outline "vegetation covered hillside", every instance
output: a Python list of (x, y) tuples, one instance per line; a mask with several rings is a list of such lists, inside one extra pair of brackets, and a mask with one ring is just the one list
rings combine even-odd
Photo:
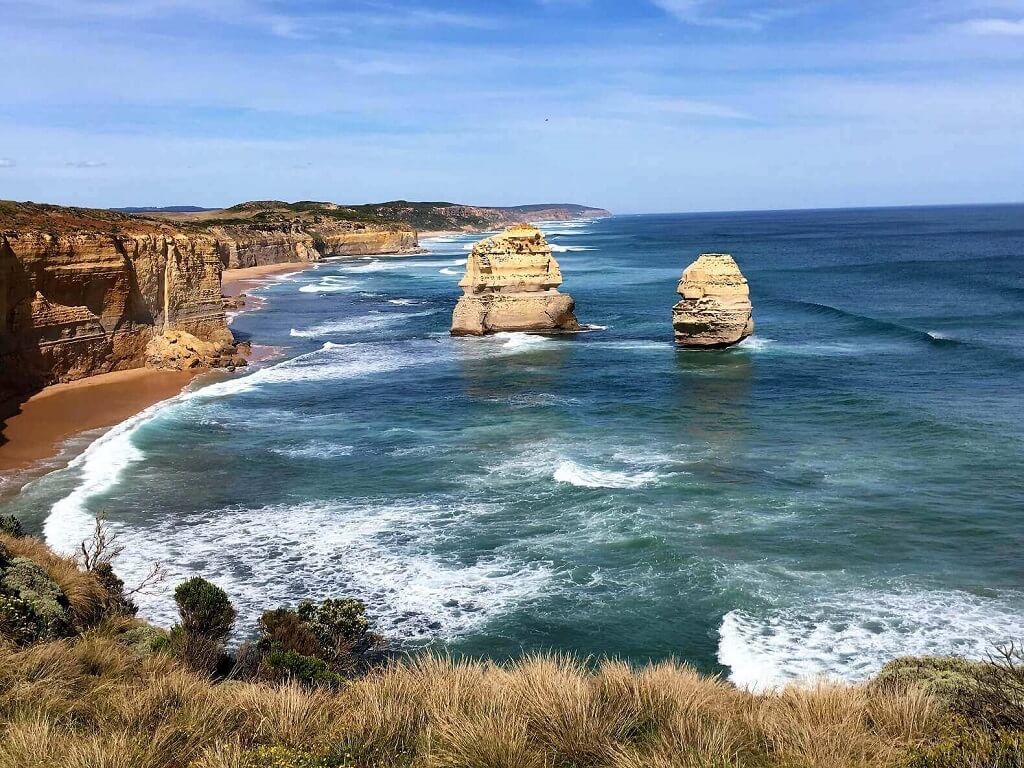
[(582, 661), (559, 655), (529, 656), (503, 664), (425, 655), (396, 659), (383, 654), (358, 601), (335, 600), (267, 611), (256, 628), (239, 628), (249, 640), (229, 653), (224, 644), (235, 618), (227, 594), (198, 577), (176, 587), (180, 622), (168, 632), (134, 618), (130, 591), (114, 575), (107, 560), (117, 548), (101, 524), (77, 560), (57, 556), (6, 519), (0, 547), (0, 768), (320, 768), (401, 766), (431, 768), (649, 768), (752, 766), (788, 768), (1020, 766), (1024, 757), (1024, 676), (1013, 652), (1001, 663), (980, 664), (949, 660), (900, 660), (866, 685), (821, 683), (762, 694), (746, 692), (672, 661), (637, 668), (614, 660)]

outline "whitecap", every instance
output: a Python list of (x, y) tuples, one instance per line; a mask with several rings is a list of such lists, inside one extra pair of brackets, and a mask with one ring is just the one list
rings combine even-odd
[(731, 670), (729, 677), (734, 684), (753, 690), (767, 690), (793, 681), (829, 677), (853, 681), (865, 679), (894, 657), (910, 655), (960, 655), (981, 659), (993, 649), (993, 644), (1020, 639), (1024, 634), (1021, 599), (987, 598), (961, 591), (911, 591), (893, 592), (863, 590), (832, 594), (809, 604), (783, 608), (760, 614), (737, 609), (726, 613), (719, 629), (718, 661)]
[(658, 474), (653, 471), (645, 471), (633, 473), (598, 469), (584, 466), (570, 460), (562, 460), (552, 476), (555, 481), (586, 488), (612, 488), (633, 489), (654, 483), (658, 480)]
[(403, 323), (410, 319), (428, 316), (439, 313), (440, 309), (411, 313), (374, 313), (340, 320), (317, 324), (304, 329), (298, 329), (292, 328), (289, 335), (298, 338), (320, 338), (337, 334), (365, 332), (390, 328)]
[(545, 336), (523, 332), (501, 332), (494, 334), (491, 338), (501, 342), (501, 350), (508, 352), (515, 352), (535, 349), (550, 344), (551, 340)]
[(353, 446), (317, 440), (313, 440), (303, 445), (271, 448), (271, 452), (290, 458), (305, 459), (327, 459), (352, 455)]

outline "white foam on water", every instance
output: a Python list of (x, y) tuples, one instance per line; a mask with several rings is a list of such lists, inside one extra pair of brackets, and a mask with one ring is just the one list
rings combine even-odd
[(396, 299), (389, 299), (388, 302), (390, 304), (402, 306), (413, 305), (419, 304), (421, 300), (402, 298)]
[(775, 340), (769, 338), (754, 336), (749, 336), (738, 344), (735, 347), (753, 351), (757, 351), (766, 349), (775, 344)]
[(230, 507), (140, 527), (119, 526), (119, 536), (126, 549), (114, 565), (129, 585), (143, 576), (154, 561), (164, 563), (172, 572), (160, 591), (138, 596), (141, 616), (165, 626), (174, 622), (176, 613), (171, 586), (192, 575), (205, 575), (227, 591), (239, 612), (238, 628), (247, 632), (263, 610), (302, 599), (353, 596), (365, 600), (380, 632), (410, 641), (453, 637), (482, 629), (491, 620), (541, 593), (553, 577), (549, 565), (519, 563), (497, 551), (468, 562), (433, 553), (432, 544), (446, 534), (453, 518), (464, 518), (482, 512), (471, 506), (457, 508), (418, 500), (380, 503), (370, 499), (343, 500), (339, 499), (255, 508)]
[(303, 338), (322, 338), (336, 334), (355, 333), (392, 328), (410, 319), (428, 316), (439, 313), (440, 309), (411, 313), (372, 313), (342, 320), (317, 324), (304, 329), (291, 328), (289, 336)]
[(213, 384), (189, 393), (190, 397), (205, 399), (237, 394), (265, 386), (358, 378), (413, 366), (428, 365), (440, 359), (439, 349), (433, 344), (360, 343), (344, 344), (325, 342), (320, 349), (257, 370), (249, 374)]
[(892, 658), (909, 655), (960, 655), (982, 659), (999, 643), (1024, 639), (1024, 600), (1020, 597), (984, 597), (961, 591), (917, 591), (895, 592), (864, 590), (829, 595), (814, 603), (780, 609), (761, 615), (735, 609), (724, 616), (719, 631), (718, 661), (731, 669), (729, 677), (734, 684), (756, 691), (770, 689), (791, 682), (826, 677), (855, 681), (867, 678)]
[(523, 332), (500, 332), (492, 335), (490, 338), (501, 342), (500, 348), (504, 352), (516, 352), (529, 350), (533, 350), (552, 343), (550, 339), (545, 336)]
[(350, 281), (343, 277), (328, 275), (321, 278), (319, 282), (311, 284), (302, 285), (299, 289), (300, 292), (307, 293), (327, 293), (351, 291), (357, 289), (362, 283)]
[(94, 517), (88, 506), (90, 500), (112, 489), (128, 467), (143, 460), (146, 456), (132, 443), (135, 431), (167, 408), (186, 406), (190, 402), (237, 394), (262, 387), (300, 382), (331, 381), (344, 378), (356, 378), (418, 365), (427, 365), (439, 359), (436, 347), (402, 345), (358, 344), (343, 345), (327, 342), (321, 349), (192, 391), (188, 391), (154, 405), (107, 431), (70, 462), (67, 469), (80, 473), (79, 482), (71, 492), (53, 505), (44, 525), (44, 537), (57, 551), (72, 552), (91, 534)]
[(955, 337), (946, 333), (941, 332), (937, 331), (926, 331), (927, 335), (933, 339), (938, 341), (945, 340), (954, 340)]
[(570, 460), (563, 460), (558, 465), (553, 475), (555, 481), (585, 488), (610, 488), (633, 489), (642, 487), (657, 482), (658, 478), (657, 472), (649, 470), (631, 473), (587, 467)]
[(68, 495), (54, 503), (45, 522), (43, 531), (46, 542), (57, 551), (70, 554), (77, 552), (79, 544), (91, 535), (94, 524), (94, 515), (86, 507), (92, 498), (108, 491), (116, 485), (127, 467), (144, 459), (144, 453), (135, 446), (132, 439), (136, 430), (170, 405), (188, 397), (185, 393), (151, 406), (133, 417), (113, 427), (94, 441), (79, 455), (69, 463), (67, 469), (79, 473), (79, 482)]
[(314, 440), (300, 446), (271, 448), (271, 452), (291, 458), (308, 459), (327, 459), (352, 455), (354, 448), (350, 445), (345, 445), (318, 440)]
[(555, 243), (549, 243), (551, 250), (555, 253), (575, 252), (592, 251), (597, 249), (595, 247), (587, 246), (568, 246)]
[(461, 273), (457, 270), (453, 269), (450, 267), (446, 267), (439, 270), (439, 274), (450, 275), (457, 275)]

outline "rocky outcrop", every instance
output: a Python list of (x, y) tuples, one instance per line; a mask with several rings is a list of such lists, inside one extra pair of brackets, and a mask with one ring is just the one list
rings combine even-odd
[(481, 335), (502, 331), (569, 332), (581, 329), (574, 314), (574, 302), (571, 296), (557, 292), (562, 280), (560, 268), (541, 232), (531, 225), (515, 225), (498, 235), (482, 240), (475, 245), (467, 260), (466, 274), (459, 283), (464, 292), (454, 309), (451, 333), (456, 336)]
[(748, 284), (731, 255), (723, 254), (703, 254), (685, 269), (676, 289), (682, 298), (673, 308), (673, 325), (676, 343), (684, 347), (707, 348), (724, 347), (738, 343), (752, 334), (754, 327)]
[(0, 208), (0, 401), (43, 386), (111, 371), (138, 367), (155, 362), (147, 349), (154, 336), (179, 331), (216, 347), (220, 353), (233, 354), (232, 336), (226, 324), (220, 289), (221, 263), (216, 240), (204, 235), (186, 235), (168, 228), (100, 211), (96, 217), (75, 209), (35, 206), (28, 211), (35, 216), (11, 215), (9, 209)]

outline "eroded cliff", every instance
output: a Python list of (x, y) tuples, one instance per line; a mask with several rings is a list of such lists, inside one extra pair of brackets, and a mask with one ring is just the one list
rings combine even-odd
[(510, 227), (500, 234), (480, 241), (473, 248), (467, 260), (467, 270), (459, 285), (464, 291), (454, 310), (451, 332), (455, 336), (480, 335), (502, 331), (568, 332), (581, 329), (574, 314), (574, 302), (571, 296), (557, 292), (562, 280), (560, 268), (541, 232), (535, 227), (523, 224)]
[(209, 236), (181, 233), (168, 226), (108, 212), (35, 205), (0, 203), (0, 400), (8, 400), (45, 385), (123, 369), (158, 363), (146, 349), (156, 336), (173, 332), (209, 344), (209, 356), (195, 362), (200, 365), (237, 362), (221, 302), (220, 280), (222, 267), (217, 241)]

